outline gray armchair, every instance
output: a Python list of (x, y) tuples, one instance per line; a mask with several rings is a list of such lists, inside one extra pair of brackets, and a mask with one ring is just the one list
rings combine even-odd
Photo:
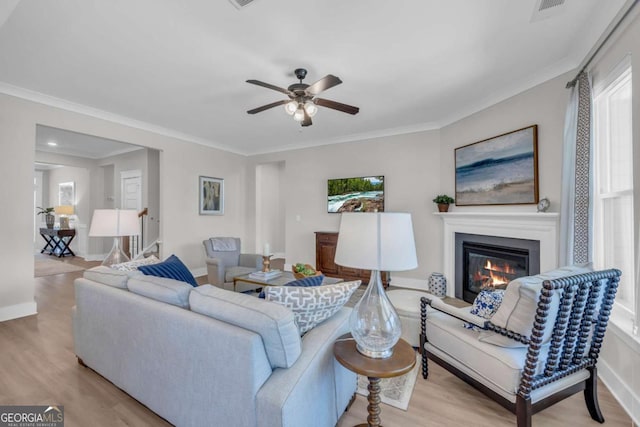
[[(209, 283), (215, 286), (228, 290), (233, 290), (233, 279), (238, 276), (260, 270), (262, 266), (262, 257), (258, 254), (241, 254), (241, 242), (239, 238), (223, 237), (217, 237), (202, 241), (205, 248), (207, 270)], [(246, 284), (239, 284), (236, 291), (241, 292), (249, 290), (253, 290), (259, 287)]]

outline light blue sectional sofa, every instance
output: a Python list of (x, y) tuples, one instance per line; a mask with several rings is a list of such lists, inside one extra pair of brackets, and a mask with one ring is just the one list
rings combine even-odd
[(178, 426), (319, 426), (335, 426), (356, 390), (356, 376), (337, 362), (333, 355), (333, 342), (347, 331), (350, 308), (343, 308), (334, 316), (300, 337), (290, 310), (274, 303), (207, 285), (194, 288), (182, 282), (143, 275), (139, 272), (122, 272), (97, 266), (75, 281), (76, 304), (72, 313), (76, 354), (80, 362), (94, 370), (169, 422)]

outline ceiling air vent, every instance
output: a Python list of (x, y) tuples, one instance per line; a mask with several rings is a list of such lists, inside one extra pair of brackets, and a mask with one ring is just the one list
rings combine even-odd
[(253, 2), (255, 0), (229, 0), (231, 4), (232, 4), (238, 9), (240, 9), (247, 6)]
[(565, 3), (565, 0), (541, 0), (537, 3), (539, 3), (538, 7), (538, 11), (540, 12), (547, 9), (554, 7), (559, 6)]
[(549, 17), (554, 16), (560, 15), (564, 12), (566, 0), (537, 0), (536, 2), (530, 22), (534, 22), (549, 18)]

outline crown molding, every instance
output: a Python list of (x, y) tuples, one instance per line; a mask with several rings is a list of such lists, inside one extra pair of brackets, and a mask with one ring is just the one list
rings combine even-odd
[(247, 153), (240, 151), (219, 143), (185, 133), (131, 118), (70, 101), (27, 89), (0, 81), (0, 93), (72, 112), (88, 116), (129, 127), (138, 129), (200, 145), (218, 149), (240, 155), (247, 155)]

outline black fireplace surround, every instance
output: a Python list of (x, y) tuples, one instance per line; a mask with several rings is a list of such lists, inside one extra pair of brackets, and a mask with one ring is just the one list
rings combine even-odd
[(490, 283), (504, 287), (510, 281), (516, 278), (540, 273), (540, 241), (532, 240), (494, 236), (456, 233), (455, 238), (455, 297), (472, 303), (482, 287)]

